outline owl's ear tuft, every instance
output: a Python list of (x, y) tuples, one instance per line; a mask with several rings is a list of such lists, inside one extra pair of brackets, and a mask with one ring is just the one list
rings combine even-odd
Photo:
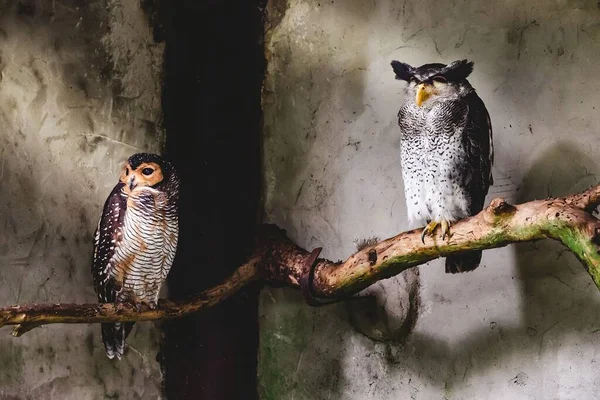
[(471, 74), (473, 70), (474, 62), (465, 59), (461, 60), (455, 61), (445, 67), (442, 75), (449, 81), (457, 82), (465, 79)]
[(394, 73), (396, 74), (395, 78), (399, 80), (409, 81), (413, 75), (413, 67), (405, 63), (400, 62), (395, 60), (394, 59), (391, 63)]

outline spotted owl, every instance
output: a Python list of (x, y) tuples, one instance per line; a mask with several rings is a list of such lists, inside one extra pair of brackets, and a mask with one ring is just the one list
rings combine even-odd
[[(117, 302), (134, 304), (139, 308), (139, 304), (147, 304), (151, 309), (156, 307), (161, 286), (165, 280), (173, 262), (178, 242), (178, 207), (180, 182), (176, 172), (171, 164), (158, 155), (146, 153), (139, 153), (131, 156), (125, 164), (118, 182), (105, 202), (103, 212), (95, 232), (92, 271), (95, 290), (101, 303)], [(134, 322), (123, 323), (101, 323), (102, 338), (107, 356), (112, 359), (116, 356), (119, 360), (124, 354), (125, 340), (133, 328)]]
[[(458, 60), (447, 65), (436, 63), (416, 67), (397, 61), (391, 63), (396, 78), (407, 82), (405, 102), (399, 110), (398, 118), (401, 134), (401, 163), (408, 217), (411, 223), (427, 223), (420, 236), (424, 243), (425, 236), (433, 236), (436, 227), (440, 224), (442, 240), (450, 236), (450, 227), (453, 222), (476, 214), (482, 210), (489, 187), (493, 184), (492, 167), (494, 154), (491, 121), (486, 107), (467, 79), (473, 70), (473, 62)], [(454, 273), (470, 271), (478, 267), (482, 256), (481, 250), (456, 254), (446, 258), (445, 269), (447, 273)]]

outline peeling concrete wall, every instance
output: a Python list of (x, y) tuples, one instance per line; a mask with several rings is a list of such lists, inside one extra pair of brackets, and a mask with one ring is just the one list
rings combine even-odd
[[(290, 236), (305, 248), (324, 246), (323, 257), (342, 260), (354, 251), (353, 240), (368, 236), (388, 237), (407, 228), (399, 156), (399, 132), (395, 118), (403, 98), (403, 83), (395, 80), (389, 61), (396, 59), (415, 65), (467, 58), (476, 62), (470, 80), (490, 110), (495, 136), (495, 183), (488, 197), (503, 196), (513, 203), (578, 191), (598, 181), (600, 79), (593, 73), (600, 61), (600, 11), (596, 1), (492, 2), (479, 1), (391, 0), (382, 1), (342, 0), (277, 0), (270, 2), (266, 45), (269, 62), (264, 94), (266, 197), (267, 219), (287, 229)], [(375, 289), (380, 304), (369, 313), (342, 304), (315, 310), (304, 305), (298, 292), (282, 289), (264, 289), (261, 300), (260, 378), (262, 399), (287, 399), (588, 399), (595, 398), (600, 388), (597, 377), (600, 306), (600, 295), (582, 266), (556, 243), (545, 241), (483, 252), (483, 266), (473, 273), (454, 276), (445, 274), (441, 260), (419, 268), (420, 276), (390, 278)], [(408, 338), (392, 335), (377, 336), (377, 329), (404, 317), (407, 304), (418, 308), (418, 321)], [(419, 285), (418, 299), (402, 299), (405, 282)]]
[[(161, 80), (163, 44), (154, 44), (146, 16), (136, 1), (41, 1), (0, 1), (0, 304), (43, 302), (96, 302), (91, 276), (92, 237), (106, 197), (116, 182), (121, 164), (130, 154), (140, 151), (161, 152), (165, 135), (161, 127)], [(149, 322), (136, 325), (129, 341), (131, 350), (120, 363), (110, 361), (104, 354), (98, 325), (52, 325), (36, 329), (19, 338), (11, 338), (9, 328), (0, 329), (0, 398), (52, 399), (158, 398), (160, 393), (160, 371), (155, 359), (158, 346), (158, 332)]]

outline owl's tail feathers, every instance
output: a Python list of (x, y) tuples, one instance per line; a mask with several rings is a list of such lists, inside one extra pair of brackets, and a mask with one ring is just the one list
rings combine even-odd
[(482, 251), (473, 251), (469, 252), (461, 253), (447, 257), (445, 263), (445, 273), (458, 273), (472, 271), (476, 269), (479, 265), (481, 261), (482, 255)]
[(125, 345), (125, 341), (133, 328), (134, 322), (125, 322), (123, 323), (102, 323), (101, 326), (102, 339), (104, 344), (106, 353), (109, 359), (113, 359), (115, 356), (120, 360), (124, 353)]

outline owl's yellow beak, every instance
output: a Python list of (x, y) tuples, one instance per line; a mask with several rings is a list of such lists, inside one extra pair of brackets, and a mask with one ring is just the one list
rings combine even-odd
[(416, 105), (420, 107), (423, 103), (424, 102), (430, 97), (432, 88), (428, 85), (422, 83), (417, 86), (416, 101)]

